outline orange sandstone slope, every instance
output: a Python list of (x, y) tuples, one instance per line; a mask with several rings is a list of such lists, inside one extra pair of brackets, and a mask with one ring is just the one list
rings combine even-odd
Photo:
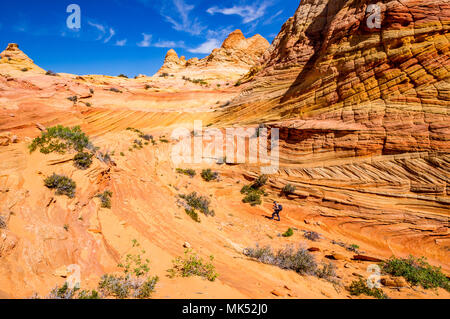
[(450, 0), (419, 1), (415, 0), (377, 2), (381, 5), (381, 29), (369, 29), (366, 22), (372, 13), (366, 13), (370, 0), (303, 0), (294, 16), (285, 23), (280, 33), (266, 52), (264, 61), (243, 79), (242, 92), (217, 119), (217, 125), (266, 123), (269, 127), (280, 128), (280, 164), (279, 187), (288, 182), (297, 185), (299, 203), (307, 205), (312, 215), (334, 226), (334, 232), (353, 236), (378, 246), (386, 255), (411, 253), (430, 257), (449, 268), (450, 166), (450, 45)]
[(165, 58), (164, 64), (155, 76), (160, 76), (163, 74), (169, 74), (178, 77), (188, 77), (192, 79), (213, 80), (230, 80), (235, 81), (240, 77), (249, 71), (249, 69), (255, 65), (263, 55), (269, 45), (267, 40), (258, 34), (250, 38), (245, 38), (241, 30), (234, 30), (225, 40), (220, 48), (214, 49), (210, 55), (202, 59), (193, 58), (186, 61), (184, 56), (179, 58), (174, 49), (169, 50)]

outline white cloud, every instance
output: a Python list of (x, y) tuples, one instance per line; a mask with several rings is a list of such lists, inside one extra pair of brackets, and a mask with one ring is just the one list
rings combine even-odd
[[(191, 11), (194, 9), (194, 5), (190, 5), (184, 2), (184, 0), (172, 0), (173, 7), (172, 5), (169, 10), (167, 8), (161, 11), (161, 15), (165, 17), (168, 22), (171, 23), (173, 28), (178, 31), (183, 31), (189, 33), (193, 35), (199, 35), (206, 27), (202, 25), (197, 18), (192, 18), (189, 16)], [(170, 11), (178, 14), (175, 18), (173, 14), (170, 15), (165, 12)]]
[(182, 41), (167, 41), (161, 40), (163, 41), (159, 41), (153, 44), (152, 45), (152, 46), (160, 48), (183, 48), (185, 47), (185, 43)]
[(99, 31), (100, 31), (100, 35), (99, 36), (96, 40), (98, 40), (102, 39), (106, 32), (106, 27), (100, 24), (97, 24), (90, 21), (88, 21), (88, 24), (93, 27)]
[(108, 37), (104, 40), (104, 43), (108, 43), (115, 34), (115, 30), (111, 28), (109, 28), (109, 33), (110, 33)]
[(226, 15), (237, 15), (241, 17), (244, 23), (249, 23), (258, 19), (264, 16), (267, 8), (271, 5), (269, 2), (265, 1), (261, 3), (257, 3), (250, 5), (242, 5), (244, 6), (235, 5), (230, 8), (220, 8), (216, 6), (210, 8), (206, 11), (210, 14), (213, 15), (218, 13)]
[(196, 48), (189, 49), (188, 51), (192, 53), (207, 54), (211, 53), (213, 49), (218, 48), (221, 46), (221, 42), (220, 42), (216, 39), (210, 39), (208, 40)]
[(142, 33), (143, 37), (143, 40), (136, 44), (140, 47), (150, 47), (152, 36), (151, 34)]
[(117, 46), (118, 46), (122, 47), (126, 45), (127, 41), (127, 39), (122, 39), (124, 40), (117, 40), (115, 44)]
[(279, 10), (276, 14), (271, 16), (269, 19), (265, 20), (263, 24), (266, 25), (272, 24), (275, 19), (280, 16), (283, 12), (283, 10)]

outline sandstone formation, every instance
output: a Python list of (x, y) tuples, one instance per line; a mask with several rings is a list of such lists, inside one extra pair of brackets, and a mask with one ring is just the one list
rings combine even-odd
[(43, 71), (41, 68), (37, 67), (31, 59), (25, 54), (20, 50), (18, 44), (10, 43), (6, 49), (0, 55), (0, 64), (6, 64), (14, 66), (24, 71), (26, 70)]
[[(369, 241), (387, 244), (392, 252), (402, 252), (408, 247), (448, 263), (450, 200), (450, 93), (450, 46), (449, 41), (450, 15), (450, 2), (439, 0), (422, 1), (412, 0), (400, 1), (388, 0), (379, 2), (381, 14), (381, 28), (370, 28), (368, 22), (372, 14), (367, 8), (373, 1), (359, 0), (303, 0), (294, 16), (285, 23), (261, 63), (246, 76), (239, 95), (217, 118), (217, 124), (225, 126), (235, 123), (254, 125), (261, 123), (280, 130), (280, 179), (297, 186), (297, 191), (305, 192), (298, 202), (311, 207), (311, 214), (323, 217), (344, 233), (357, 232)], [(279, 179), (277, 187), (284, 187)]]
[(168, 51), (163, 65), (156, 75), (167, 74), (175, 75), (179, 77), (185, 76), (194, 79), (224, 79), (228, 77), (234, 79), (247, 73), (250, 68), (257, 64), (259, 60), (269, 46), (268, 41), (258, 34), (248, 39), (244, 36), (241, 30), (235, 30), (229, 35), (220, 48), (214, 49), (210, 55), (202, 59), (194, 58), (185, 61), (184, 57), (179, 58), (175, 51), (172, 49)]

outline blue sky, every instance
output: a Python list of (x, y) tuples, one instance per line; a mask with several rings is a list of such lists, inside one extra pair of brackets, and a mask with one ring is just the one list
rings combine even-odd
[[(131, 76), (139, 74), (153, 75), (161, 66), (167, 49), (174, 48), (180, 56), (184, 55), (188, 58), (206, 56), (214, 47), (219, 47), (228, 34), (236, 29), (241, 29), (246, 37), (259, 33), (271, 42), (287, 19), (293, 15), (301, 0), (225, 0), (219, 1), (201, 0), (41, 0), (24, 0), (20, 1), (3, 1), (0, 13), (0, 52), (11, 42), (18, 43), (21, 49), (41, 67), (48, 70), (78, 74), (98, 74), (117, 75), (122, 73)], [(67, 13), (67, 7), (71, 4), (78, 4), (81, 10), (81, 27), (77, 29), (69, 29), (66, 22), (71, 13)]]

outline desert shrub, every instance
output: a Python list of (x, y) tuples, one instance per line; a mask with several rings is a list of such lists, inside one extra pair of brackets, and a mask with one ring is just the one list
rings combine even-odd
[(122, 74), (118, 75), (118, 77), (127, 78), (128, 80), (128, 76), (124, 75), (125, 74)]
[(242, 200), (243, 203), (247, 203), (251, 205), (252, 206), (261, 205), (262, 201), (261, 199), (261, 195), (256, 191), (252, 191), (248, 193), (247, 194)]
[(169, 143), (169, 141), (165, 138), (160, 138), (159, 141), (163, 143)]
[(210, 262), (205, 262), (202, 258), (197, 256), (197, 254), (193, 253), (192, 250), (186, 249), (184, 257), (177, 257), (173, 262), (173, 268), (168, 270), (170, 278), (172, 278), (178, 275), (182, 277), (199, 276), (205, 278), (210, 281), (215, 281), (219, 274), (215, 271), (215, 266), (211, 263), (214, 259), (213, 255), (209, 256)]
[(101, 207), (104, 208), (111, 208), (111, 199), (112, 195), (113, 195), (111, 191), (107, 190), (103, 191), (105, 192), (96, 195), (97, 198), (100, 198), (101, 202)]
[(201, 177), (206, 181), (208, 182), (213, 180), (217, 180), (219, 175), (218, 172), (214, 172), (210, 169), (203, 169), (201, 173)]
[(261, 262), (274, 265), (280, 268), (293, 270), (300, 274), (308, 274), (315, 275), (317, 270), (317, 264), (314, 259), (314, 256), (305, 249), (300, 247), (295, 250), (292, 246), (288, 246), (274, 253), (270, 247), (259, 248), (257, 244), (257, 248), (247, 248), (244, 250), (244, 254)]
[(281, 235), (284, 237), (289, 237), (293, 236), (294, 232), (292, 228), (289, 228), (286, 232)]
[(195, 170), (191, 169), (185, 169), (177, 168), (176, 171), (178, 173), (186, 175), (191, 177), (191, 178), (195, 176), (196, 174)]
[(67, 151), (73, 148), (75, 151), (82, 152), (84, 148), (93, 147), (89, 140), (88, 136), (83, 132), (79, 126), (77, 126), (70, 128), (59, 125), (58, 126), (47, 128), (47, 131), (41, 133), (41, 137), (38, 137), (34, 139), (29, 147), (30, 152), (34, 152), (39, 147), (41, 153), (48, 154), (55, 151), (56, 152), (63, 154)]
[(199, 223), (201, 222), (199, 217), (196, 211), (194, 210), (196, 209), (190, 208), (185, 208), (185, 211), (188, 216), (189, 216), (195, 221)]
[(349, 288), (349, 291), (351, 295), (359, 296), (359, 295), (363, 294), (365, 295), (374, 297), (378, 299), (386, 299), (388, 298), (381, 289), (374, 287), (375, 288), (370, 288), (368, 287), (366, 282), (361, 278), (358, 280), (356, 280), (352, 282)]
[(133, 142), (133, 148), (141, 149), (143, 148), (143, 144), (141, 140), (135, 139)]
[(146, 83), (145, 88), (147, 90), (151, 88), (151, 85), (147, 84)]
[(26, 68), (22, 68), (21, 70), (22, 72), (26, 72), (30, 69)]
[(354, 244), (349, 245), (343, 242), (339, 241), (332, 240), (331, 242), (336, 245), (340, 246), (346, 249), (346, 250), (354, 252), (358, 254), (359, 253), (359, 249), (360, 247), (358, 245)]
[(417, 258), (413, 256), (409, 256), (408, 258), (398, 258), (392, 257), (388, 260), (382, 263), (381, 266), (383, 272), (395, 276), (402, 276), (410, 283), (415, 286), (419, 285), (426, 289), (440, 287), (450, 291), (450, 281), (445, 274), (443, 274), (440, 267), (436, 267), (431, 265), (427, 262), (425, 257)]
[(84, 299), (82, 300), (91, 299), (101, 299), (98, 292), (95, 290), (90, 290), (92, 291), (87, 290), (83, 290), (78, 293), (78, 299)]
[(106, 274), (101, 277), (98, 287), (99, 291), (106, 297), (114, 297), (120, 299), (125, 299), (130, 297), (140, 299), (148, 299), (155, 290), (156, 285), (159, 280), (158, 276), (144, 278), (136, 277), (129, 275), (120, 275)]
[(96, 154), (96, 158), (100, 161), (106, 164), (110, 164), (115, 162), (112, 159), (111, 155), (107, 150), (105, 153), (101, 152), (99, 152)]
[(58, 76), (58, 74), (50, 70), (49, 69), (46, 73), (46, 75), (51, 76)]
[(76, 183), (71, 179), (65, 176), (52, 173), (54, 174), (48, 177), (44, 180), (45, 186), (51, 189), (56, 189), (56, 194), (59, 195), (65, 195), (69, 197), (69, 198), (73, 198), (75, 195)]
[(67, 283), (64, 283), (64, 285), (60, 287), (55, 287), (46, 298), (47, 299), (100, 299), (100, 297), (97, 291), (95, 290), (81, 290), (77, 287), (73, 288), (69, 288)]
[(67, 98), (68, 100), (74, 103), (76, 103), (78, 101), (78, 97), (76, 96), (71, 96)]
[(124, 93), (122, 91), (116, 88), (112, 87), (108, 90), (115, 93)]
[(95, 93), (94, 89), (90, 88), (90, 90), (89, 88), (90, 94), (94, 94)]
[(335, 265), (331, 263), (326, 263), (328, 264), (322, 264), (322, 268), (318, 268), (315, 273), (317, 277), (327, 280), (331, 282), (337, 282), (336, 266)]
[(161, 77), (165, 77), (163, 78), (169, 77), (169, 74), (165, 72), (163, 73), (162, 73), (158, 76)]
[(187, 195), (179, 195), (179, 197), (185, 200), (187, 204), (188, 205), (192, 208), (200, 210), (201, 212), (207, 216), (215, 216), (215, 212), (209, 208), (210, 202), (210, 200), (204, 196), (200, 196), (195, 192), (193, 192)]
[(305, 238), (312, 241), (317, 241), (319, 240), (321, 236), (317, 232), (311, 231), (304, 231), (304, 235), (303, 233), (304, 238)]
[(296, 187), (291, 184), (288, 184), (283, 187), (282, 192), (285, 194), (291, 194), (295, 192), (296, 188)]
[(236, 87), (240, 86), (242, 84), (242, 80), (240, 78), (235, 84)]
[(80, 169), (86, 169), (90, 167), (92, 163), (92, 160), (93, 154), (86, 152), (78, 152), (74, 157), (74, 166)]
[(153, 140), (153, 136), (148, 134), (141, 134), (140, 137), (146, 141), (150, 141)]
[(252, 206), (259, 205), (262, 203), (261, 199), (261, 195), (265, 194), (263, 190), (261, 189), (266, 183), (268, 179), (267, 175), (262, 175), (255, 179), (255, 180), (252, 184), (243, 186), (241, 190), (241, 194), (245, 194), (246, 196), (241, 200), (245, 203), (249, 203)]
[(253, 182), (252, 187), (253, 188), (258, 189), (265, 185), (266, 184), (268, 180), (268, 176), (266, 175), (261, 175)]
[(0, 229), (5, 229), (7, 228), (7, 224), (6, 217), (0, 215)]
[[(128, 254), (123, 262), (117, 265), (124, 270), (122, 275), (106, 274), (102, 276), (98, 286), (99, 291), (106, 297), (113, 297), (121, 299), (132, 298), (143, 299), (150, 298), (155, 289), (156, 285), (159, 280), (158, 276), (149, 276), (149, 260), (147, 259), (143, 260), (140, 253), (145, 254), (145, 250), (141, 250), (136, 254)], [(135, 240), (133, 240), (133, 249), (138, 247), (141, 245)]]

